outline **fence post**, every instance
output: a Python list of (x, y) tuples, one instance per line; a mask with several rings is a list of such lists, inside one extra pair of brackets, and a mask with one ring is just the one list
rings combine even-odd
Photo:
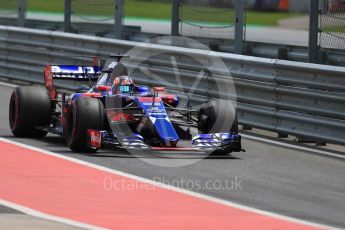
[(179, 36), (179, 27), (180, 15), (179, 8), (180, 4), (180, 0), (172, 0), (172, 11), (171, 28), (171, 35), (174, 36)]
[(319, 20), (319, 0), (311, 0), (310, 7), (309, 29), (309, 36), (308, 55), (308, 59), (309, 63), (318, 63), (318, 55), (319, 51), (318, 44), (318, 40)]
[(64, 3), (64, 31), (67, 32), (71, 32), (71, 21), (72, 7), (71, 0), (65, 0)]
[(236, 13), (235, 20), (235, 31), (234, 48), (234, 52), (237, 54), (243, 54), (244, 32), (244, 11), (245, 9), (244, 4), (244, 0), (235, 0), (235, 9)]
[(26, 13), (27, 1), (25, 0), (17, 0), (19, 1), (18, 4), (18, 19), (17, 23), (19, 27), (25, 27)]
[(122, 37), (123, 24), (124, 8), (124, 0), (115, 0), (115, 12), (114, 19), (115, 17), (114, 28), (114, 35), (116, 39), (121, 39)]

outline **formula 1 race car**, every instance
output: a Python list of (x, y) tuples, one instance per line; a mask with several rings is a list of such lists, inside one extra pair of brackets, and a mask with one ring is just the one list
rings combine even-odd
[[(46, 136), (48, 132), (63, 136), (71, 150), (75, 152), (95, 152), (99, 149), (107, 148), (112, 149), (117, 148), (151, 150), (187, 150), (226, 154), (236, 151), (241, 151), (241, 137), (238, 133), (238, 127), (237, 118), (231, 102), (221, 100), (207, 101), (197, 109), (193, 110), (188, 101), (184, 109), (179, 107), (180, 98), (176, 95), (166, 93), (165, 87), (149, 87), (136, 85), (128, 74), (127, 67), (120, 61), (123, 56), (118, 55), (116, 60), (108, 60), (104, 68), (61, 65), (46, 66), (44, 70), (44, 81), (45, 87), (29, 86), (15, 88), (10, 99), (9, 114), (9, 122), (12, 133), (18, 137), (25, 137), (40, 138)], [(91, 87), (80, 87), (75, 94), (67, 96), (63, 93), (60, 97), (55, 89), (53, 79), (85, 80), (92, 82)], [(196, 135), (192, 135), (191, 129), (197, 130)], [(180, 144), (185, 142), (190, 145)], [(230, 119), (230, 123), (225, 121)]]

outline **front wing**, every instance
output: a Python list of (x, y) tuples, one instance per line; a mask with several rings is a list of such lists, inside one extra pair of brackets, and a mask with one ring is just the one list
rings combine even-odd
[(141, 135), (137, 134), (133, 134), (132, 136), (120, 138), (116, 137), (113, 133), (106, 131), (88, 130), (88, 136), (87, 143), (89, 147), (97, 149), (115, 149), (119, 148), (126, 149), (151, 150), (157, 150), (180, 151), (197, 151), (213, 153), (227, 153), (243, 151), (241, 147), (241, 137), (239, 134), (229, 133), (200, 134), (195, 136), (192, 140), (191, 147), (152, 147), (145, 143), (144, 139)]

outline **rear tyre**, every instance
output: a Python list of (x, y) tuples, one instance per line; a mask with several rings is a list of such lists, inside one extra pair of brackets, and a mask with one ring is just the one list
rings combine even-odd
[(200, 134), (217, 133), (229, 133), (230, 131), (236, 133), (238, 132), (238, 122), (235, 110), (232, 102), (224, 100), (214, 100), (206, 103), (201, 106), (198, 112), (198, 129)]
[(26, 86), (24, 87), (18, 87), (13, 90), (10, 100), (9, 111), (9, 122), (12, 133), (17, 137), (22, 137), (41, 138), (47, 135), (47, 132), (37, 127), (45, 127), (50, 125), (51, 121), (52, 108), (52, 104), (47, 89), (43, 87), (31, 86)]
[(67, 117), (64, 129), (65, 136), (67, 144), (73, 152), (81, 152), (90, 153), (95, 152), (99, 149), (90, 148), (87, 144), (87, 129), (99, 130), (103, 130), (104, 120), (104, 107), (102, 103), (99, 99), (87, 97), (81, 97), (72, 102), (70, 106), (70, 111)]

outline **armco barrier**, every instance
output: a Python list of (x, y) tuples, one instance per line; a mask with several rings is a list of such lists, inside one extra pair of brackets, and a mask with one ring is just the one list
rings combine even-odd
[[(259, 57), (280, 59), (303, 62), (308, 62), (308, 47), (306, 46), (297, 45), (277, 44), (253, 41), (247, 41), (244, 42), (244, 54)], [(75, 21), (74, 25), (80, 30), (77, 29), (79, 34), (83, 34), (101, 36), (112, 36), (113, 26), (112, 24), (105, 24), (86, 22), (79, 23)], [(140, 26), (124, 26), (122, 33), (125, 40), (142, 42), (155, 37), (164, 35), (160, 34), (150, 33), (141, 31)], [(219, 52), (234, 53), (234, 45), (232, 40), (217, 39), (211, 38), (198, 38), (198, 40), (206, 44), (214, 50)], [(41, 29), (57, 31), (64, 31), (64, 23), (61, 21), (46, 21), (30, 19), (27, 19), (25, 24), (26, 28)], [(319, 63), (337, 66), (345, 66), (345, 56), (336, 51), (323, 50), (320, 54)], [(2, 25), (10, 26), (17, 25), (17, 18), (5, 17), (0, 17)], [(95, 26), (99, 32), (93, 32), (89, 30)]]
[[(146, 49), (153, 54), (161, 52), (165, 54), (145, 60), (140, 65), (140, 74), (137, 70), (132, 74), (137, 77), (137, 82), (144, 84), (155, 84), (149, 75), (154, 74), (164, 79), (161, 83), (173, 91), (182, 92), (188, 92), (190, 85), (196, 78), (200, 71), (206, 69), (194, 62), (190, 55), (208, 60), (211, 57), (220, 57), (230, 72), (231, 76), (221, 69), (214, 70), (210, 69), (213, 74), (203, 76), (198, 87), (193, 93), (192, 98), (202, 101), (210, 97), (218, 97), (219, 93), (213, 87), (214, 83), (226, 84), (233, 79), (236, 87), (238, 116), (240, 123), (249, 126), (285, 134), (336, 143), (345, 144), (345, 68), (272, 59), (267, 59), (184, 48), (132, 42), (57, 32), (0, 26), (0, 76), (12, 79), (22, 80), (37, 83), (43, 83), (42, 70), (46, 64), (79, 64), (91, 61), (89, 56), (97, 55), (106, 56), (113, 52), (124, 53), (135, 46), (139, 49)], [(176, 86), (175, 77), (176, 71), (169, 58), (172, 53), (176, 59), (182, 86)], [(69, 89), (74, 89), (77, 85), (71, 82), (59, 82), (57, 86)], [(233, 92), (220, 92), (231, 101), (235, 96)], [(131, 67), (132, 61), (127, 64)]]

